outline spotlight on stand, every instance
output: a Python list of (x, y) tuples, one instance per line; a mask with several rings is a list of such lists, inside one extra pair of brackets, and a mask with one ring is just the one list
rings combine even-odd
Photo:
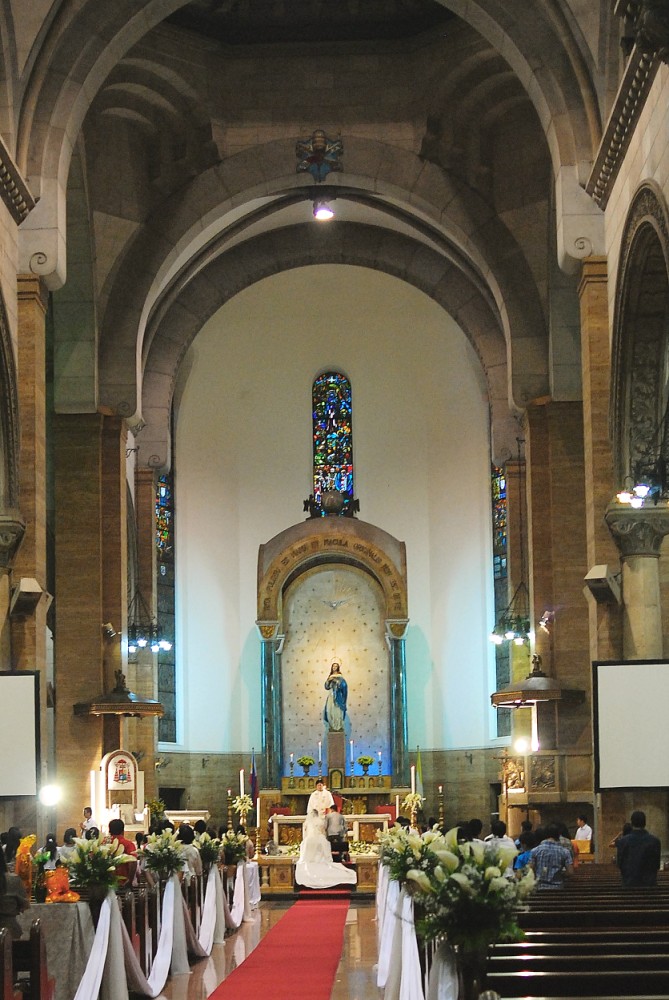
[(316, 221), (330, 221), (334, 216), (334, 212), (329, 203), (323, 200), (317, 200), (314, 201), (313, 210), (313, 216)]

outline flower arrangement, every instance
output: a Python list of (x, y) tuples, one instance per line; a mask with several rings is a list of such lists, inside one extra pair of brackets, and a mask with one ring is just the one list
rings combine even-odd
[(51, 859), (51, 855), (49, 851), (42, 850), (37, 852), (32, 858), (32, 865), (34, 869), (33, 888), (34, 895), (37, 902), (44, 902), (47, 894), (45, 879), (45, 866)]
[(534, 888), (534, 874), (531, 868), (525, 868), (518, 879), (507, 878), (504, 874), (516, 853), (515, 846), (503, 847), (477, 842), (458, 843), (456, 828), (443, 836), (435, 832), (425, 849), (437, 863), (425, 863), (425, 857), (420, 857), (417, 866), (406, 871), (406, 883), (415, 887), (414, 899), (423, 908), (423, 916), (416, 927), (424, 939), (430, 941), (443, 936), (462, 953), (482, 952), (495, 942), (519, 940), (524, 935), (517, 922), (517, 913), (520, 905)]
[(403, 808), (409, 812), (418, 812), (422, 807), (422, 805), (425, 800), (418, 792), (410, 792), (405, 797), (402, 803)]
[(184, 863), (184, 846), (169, 829), (161, 833), (150, 835), (141, 850), (137, 852), (139, 857), (143, 859), (145, 868), (164, 880), (183, 869)]
[(351, 854), (368, 855), (379, 855), (380, 848), (378, 844), (362, 841), (350, 841), (349, 850)]
[(225, 864), (234, 864), (246, 859), (247, 855), (247, 847), (248, 837), (242, 833), (236, 833), (232, 830), (227, 830), (221, 841), (221, 845)]
[(219, 859), (221, 851), (221, 840), (217, 838), (213, 838), (206, 832), (195, 838), (194, 843), (200, 853), (201, 860), (204, 865), (216, 864)]
[(242, 817), (243, 822), (245, 822), (247, 814), (253, 810), (253, 802), (251, 796), (247, 794), (239, 795), (234, 798), (232, 804), (234, 811)]
[(301, 755), (297, 760), (297, 764), (303, 767), (309, 767), (315, 765), (315, 759), (308, 755)]
[(424, 838), (403, 827), (395, 826), (387, 831), (376, 833), (381, 852), (381, 863), (388, 868), (390, 878), (403, 883), (407, 882), (409, 872), (432, 873), (439, 863), (439, 859), (432, 849), (432, 844), (442, 838), (434, 832), (426, 834)]
[(15, 872), (21, 879), (27, 894), (30, 895), (32, 887), (33, 877), (33, 864), (31, 850), (37, 839), (35, 833), (21, 838), (16, 854), (15, 863)]
[(72, 884), (78, 889), (88, 888), (92, 885), (100, 885), (115, 889), (121, 880), (116, 874), (117, 866), (133, 860), (130, 856), (125, 854), (122, 847), (115, 838), (112, 842), (104, 842), (100, 839), (91, 839), (75, 838), (73, 851), (64, 861), (69, 871)]
[(374, 758), (368, 755), (363, 755), (357, 756), (357, 763), (363, 766), (371, 766), (374, 762)]

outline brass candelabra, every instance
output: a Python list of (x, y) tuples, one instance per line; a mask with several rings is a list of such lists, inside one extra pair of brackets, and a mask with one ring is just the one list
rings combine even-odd
[(231, 789), (228, 789), (227, 794), (227, 829), (231, 831), (233, 827), (232, 814), (232, 810)]

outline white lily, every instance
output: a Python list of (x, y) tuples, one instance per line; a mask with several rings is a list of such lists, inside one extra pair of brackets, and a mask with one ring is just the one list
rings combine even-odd
[(430, 892), (432, 888), (430, 880), (424, 872), (414, 869), (410, 869), (407, 873), (407, 880), (410, 880), (414, 882), (425, 892)]

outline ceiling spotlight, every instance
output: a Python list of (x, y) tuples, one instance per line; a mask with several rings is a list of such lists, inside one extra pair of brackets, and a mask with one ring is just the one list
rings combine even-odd
[(326, 201), (315, 200), (313, 208), (313, 217), (318, 221), (330, 221), (334, 216), (334, 212), (330, 205)]

